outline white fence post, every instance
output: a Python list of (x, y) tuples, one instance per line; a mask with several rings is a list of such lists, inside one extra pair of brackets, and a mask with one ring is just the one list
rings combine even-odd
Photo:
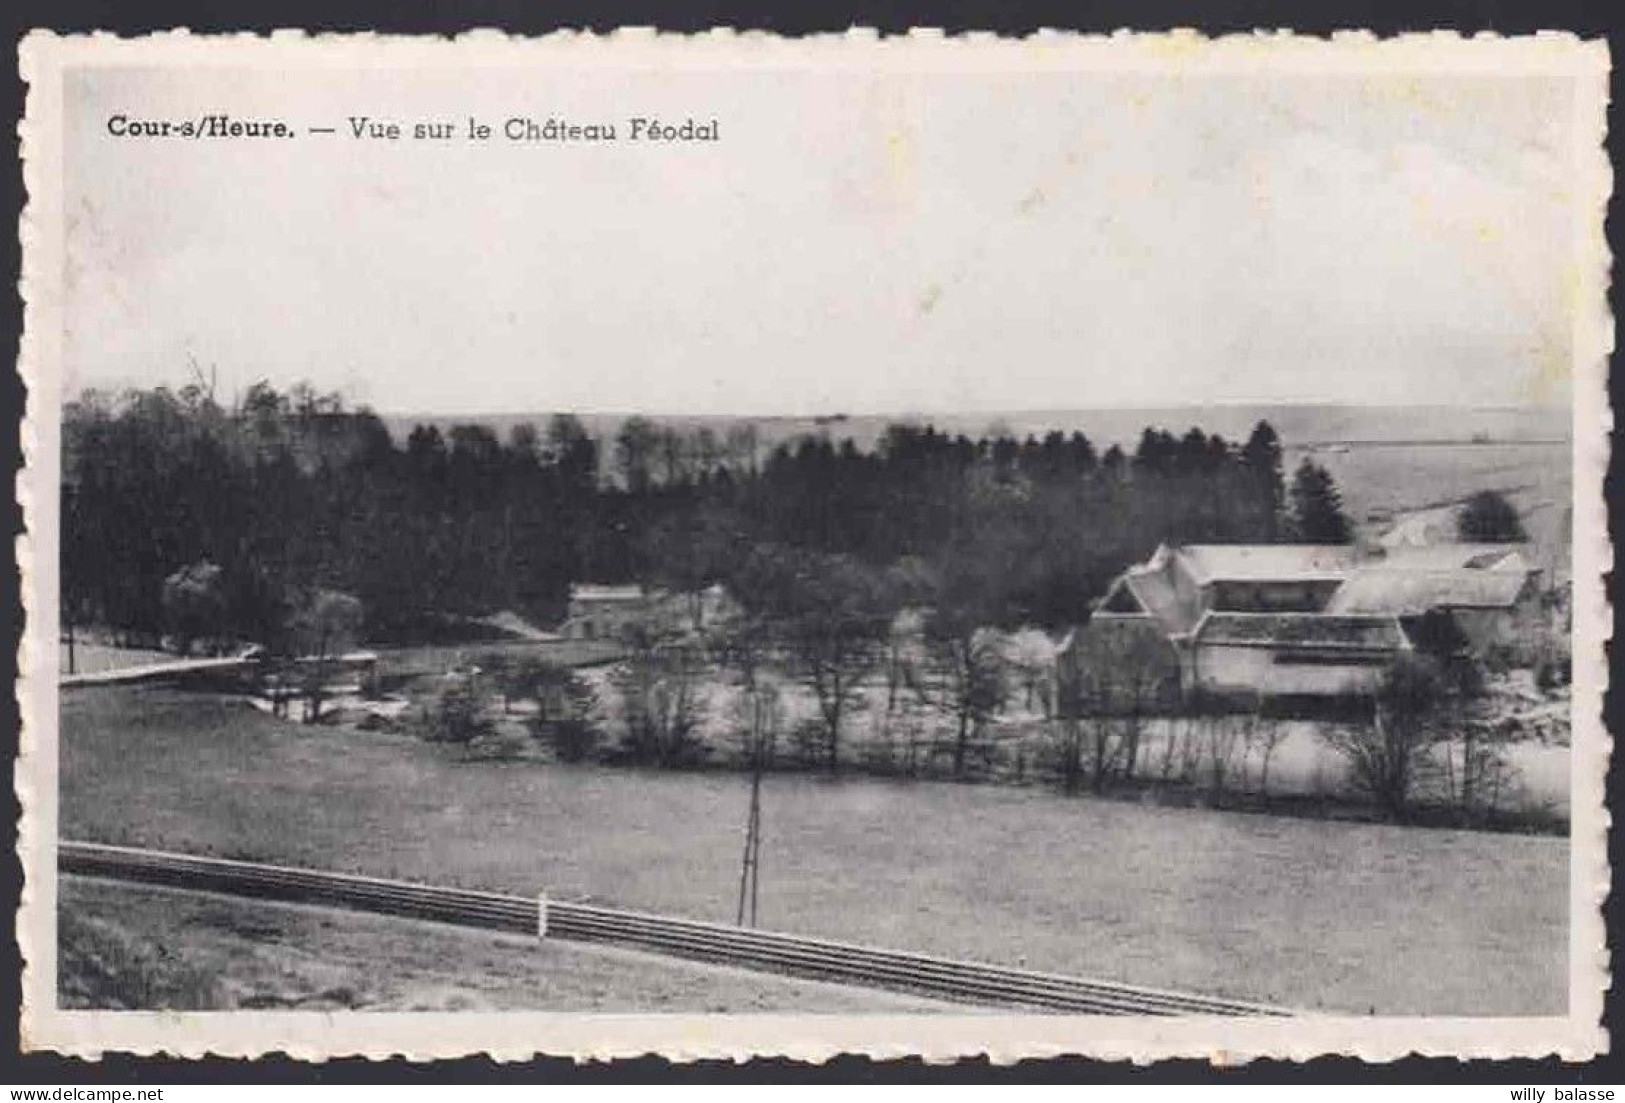
[(544, 940), (547, 936), (548, 922), (548, 900), (545, 892), (537, 894), (538, 910), (537, 937)]

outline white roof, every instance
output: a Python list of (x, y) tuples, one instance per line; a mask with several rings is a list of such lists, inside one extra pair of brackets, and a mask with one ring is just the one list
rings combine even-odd
[(1332, 596), (1326, 608), (1328, 614), (1379, 614), (1416, 615), (1435, 608), (1508, 608), (1516, 604), (1528, 580), (1527, 572), (1461, 569), (1428, 571), (1375, 567), (1361, 571), (1351, 578)]
[(599, 601), (640, 601), (646, 596), (642, 586), (635, 585), (572, 584), (570, 596), (572, 600)]
[(1292, 544), (1238, 545), (1189, 545), (1172, 549), (1187, 565), (1189, 571), (1198, 583), (1218, 581), (1243, 581), (1247, 582), (1339, 580), (1346, 576), (1359, 553), (1353, 545), (1312, 545)]
[(1530, 567), (1522, 546), (1516, 544), (1456, 543), (1442, 543), (1424, 546), (1398, 546), (1389, 548), (1386, 554), (1373, 562), (1384, 570), (1422, 570), (1427, 571), (1461, 569), (1500, 571), (1516, 573), (1529, 571)]

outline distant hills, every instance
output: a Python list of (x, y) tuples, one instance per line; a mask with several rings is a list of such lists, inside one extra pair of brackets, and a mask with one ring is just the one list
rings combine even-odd
[[(822, 435), (838, 441), (850, 437), (859, 447), (870, 448), (892, 423), (930, 424), (947, 433), (975, 438), (1001, 432), (1020, 438), (1054, 431), (1081, 431), (1102, 450), (1114, 442), (1131, 451), (1144, 427), (1153, 426), (1180, 434), (1194, 425), (1233, 441), (1244, 440), (1259, 419), (1270, 421), (1289, 448), (1304, 448), (1349, 443), (1511, 443), (1568, 441), (1572, 435), (1571, 412), (1565, 407), (1424, 407), (1408, 406), (1220, 405), (958, 414), (831, 415), (816, 417), (759, 417), (647, 415), (656, 422), (686, 430), (709, 426), (720, 433), (744, 421), (755, 424), (764, 447), (808, 435)], [(447, 416), (436, 414), (381, 414), (398, 442), (417, 424), (483, 424), (505, 438), (512, 426), (529, 421), (544, 431), (552, 411)], [(589, 433), (600, 440), (612, 439), (629, 414), (577, 414)]]

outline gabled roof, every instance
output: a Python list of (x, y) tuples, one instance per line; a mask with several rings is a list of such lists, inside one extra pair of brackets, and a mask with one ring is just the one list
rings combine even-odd
[[(1095, 617), (1140, 617), (1157, 622), (1164, 632), (1171, 635), (1182, 635), (1192, 631), (1200, 616), (1201, 609), (1194, 593), (1182, 593), (1171, 574), (1172, 567), (1169, 557), (1163, 548), (1147, 563), (1131, 567), (1114, 583), (1100, 603)], [(1125, 589), (1140, 607), (1140, 612), (1121, 612), (1106, 608)]]
[(1418, 615), (1434, 608), (1508, 608), (1515, 605), (1528, 580), (1528, 572), (1478, 569), (1418, 570), (1371, 567), (1358, 572), (1340, 587), (1327, 603), (1326, 612), (1334, 614), (1373, 614)]
[(1407, 649), (1408, 642), (1396, 618), (1392, 616), (1337, 616), (1322, 614), (1278, 614), (1212, 613), (1205, 617), (1196, 634), (1198, 644), (1259, 647), (1279, 649), (1317, 649), (1388, 652)]
[(1130, 573), (1125, 579), (1126, 585), (1150, 614), (1163, 624), (1169, 633), (1183, 633), (1192, 630), (1201, 612), (1194, 601), (1181, 596), (1165, 572)]
[(1354, 564), (1358, 551), (1353, 545), (1189, 545), (1173, 548), (1172, 553), (1182, 561), (1188, 572), (1199, 585), (1215, 581), (1280, 582), (1341, 579)]

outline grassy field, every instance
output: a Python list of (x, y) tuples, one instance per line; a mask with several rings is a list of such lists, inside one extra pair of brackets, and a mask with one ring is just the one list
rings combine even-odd
[[(1543, 546), (1556, 542), (1571, 498), (1572, 458), (1569, 443), (1542, 444), (1353, 445), (1344, 453), (1318, 451), (1311, 457), (1334, 475), (1348, 514), (1359, 521), (1458, 503), (1479, 490), (1491, 489), (1507, 493), (1521, 514), (1532, 539)], [(1286, 460), (1289, 475), (1302, 455), (1302, 451), (1290, 448)]]
[[(1550, 1014), (1565, 1007), (1567, 840), (1320, 822), (1076, 799), (1019, 787), (841, 781), (795, 776), (767, 780), (761, 905), (763, 926), (1117, 980), (1355, 1013)], [(407, 736), (289, 725), (230, 702), (148, 686), (65, 693), (60, 766), (63, 837), (138, 844), (519, 892), (537, 891), (714, 919), (732, 919), (746, 797), (743, 777), (470, 761)]]
[(63, 1006), (108, 1009), (218, 1010), (247, 1009), (450, 1011), (540, 1010), (598, 1012), (636, 1007), (653, 1012), (718, 1012), (875, 1013), (944, 1010), (950, 1006), (872, 990), (845, 988), (633, 953), (319, 908), (279, 905), (65, 877), (60, 902), (59, 990)]

